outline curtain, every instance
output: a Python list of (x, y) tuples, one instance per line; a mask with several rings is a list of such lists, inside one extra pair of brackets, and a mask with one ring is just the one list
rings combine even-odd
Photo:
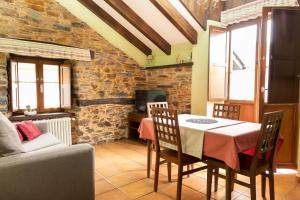
[(83, 49), (79, 48), (64, 46), (53, 44), (22, 40), (16, 39), (4, 38), (0, 38), (0, 52), (7, 53), (11, 53), (19, 55), (28, 56), (35, 56), (47, 58), (62, 59), (76, 60), (83, 61), (91, 61), (91, 51), (87, 49)]
[(299, 6), (298, 1), (296, 0), (259, 0), (252, 2), (235, 8), (224, 11), (222, 11), (221, 16), (221, 21), (224, 25), (228, 25), (250, 20), (262, 16), (262, 9), (263, 7), (274, 6), (290, 6), (294, 7), (295, 6)]

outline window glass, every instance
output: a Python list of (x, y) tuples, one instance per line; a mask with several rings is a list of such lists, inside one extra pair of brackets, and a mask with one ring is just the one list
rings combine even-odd
[[(17, 72), (18, 81), (13, 83), (12, 85), (14, 90), (16, 90), (17, 84), (18, 82), (18, 96), (19, 102), (18, 109), (26, 109), (27, 106), (30, 106), (30, 108), (35, 109), (37, 108), (37, 96), (36, 89), (37, 91), (36, 74), (36, 65), (33, 63), (24, 63), (20, 62), (19, 64), (18, 62), (18, 74)], [(14, 97), (12, 98), (17, 98), (17, 94), (16, 94), (12, 96)], [(17, 106), (17, 104), (16, 104), (12, 106)]]
[(267, 22), (267, 36), (266, 53), (266, 61), (265, 78), (265, 87), (264, 100), (266, 104), (268, 99), (269, 82), (269, 74), (270, 58), (270, 48), (271, 38), (272, 22), (270, 18)]
[(50, 65), (44, 64), (43, 67), (44, 88), (44, 108), (56, 108), (60, 107), (60, 94), (59, 83), (59, 66), (57, 65)]
[(227, 59), (228, 55), (227, 50), (227, 41), (228, 35), (226, 30), (216, 29), (216, 30), (212, 28), (210, 31), (209, 62), (209, 99), (210, 101), (219, 100), (223, 100), (227, 99), (227, 80), (228, 82), (227, 73)]
[(255, 96), (255, 80), (256, 58), (257, 32), (257, 25), (252, 25), (232, 30), (231, 35), (231, 57), (230, 80), (230, 89), (229, 94), (231, 100), (246, 100), (253, 101)]

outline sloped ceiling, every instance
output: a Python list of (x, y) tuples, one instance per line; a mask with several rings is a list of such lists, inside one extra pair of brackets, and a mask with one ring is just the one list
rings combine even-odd
[[(209, 16), (209, 12), (216, 11), (215, 15), (220, 15), (221, 10), (220, 7), (220, 0), (193, 0), (194, 4), (186, 0), (76, 0), (86, 7), (92, 12), (98, 16), (99, 20), (105, 21), (113, 28), (146, 55), (151, 54), (151, 50), (160, 49), (168, 55), (171, 53), (171, 46), (176, 44), (187, 43), (197, 44), (197, 32), (206, 29), (206, 21)], [(112, 18), (103, 20), (103, 13), (110, 16)], [(200, 16), (198, 10), (200, 10)], [(138, 45), (142, 43), (143, 45)]]

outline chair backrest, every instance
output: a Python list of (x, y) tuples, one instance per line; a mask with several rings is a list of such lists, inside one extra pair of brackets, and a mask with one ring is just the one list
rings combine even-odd
[(283, 117), (283, 111), (277, 111), (275, 112), (265, 113), (263, 119), (261, 127), (261, 133), (258, 139), (258, 141), (256, 147), (256, 151), (252, 161), (251, 168), (255, 169), (257, 165), (258, 160), (261, 159), (268, 161), (269, 164), (272, 168), (278, 137), (279, 137), (281, 125)]
[(168, 108), (168, 102), (149, 102), (148, 101), (147, 106), (148, 117), (152, 117), (151, 114), (151, 109), (155, 107), (158, 108)]
[(219, 104), (215, 103), (214, 105), (213, 112), (213, 117), (222, 118), (237, 120), (239, 119), (240, 115), (240, 105), (232, 104)]
[(156, 146), (160, 151), (160, 142), (162, 142), (168, 145), (176, 146), (177, 148), (178, 153), (180, 154), (182, 153), (181, 144), (180, 133), (178, 119), (177, 111), (175, 110), (164, 108), (159, 108), (153, 107), (151, 111), (153, 121), (155, 136), (155, 140)]

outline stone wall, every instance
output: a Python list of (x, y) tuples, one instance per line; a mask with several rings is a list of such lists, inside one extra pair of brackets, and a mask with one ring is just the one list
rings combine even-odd
[(7, 64), (6, 58), (6, 54), (2, 53), (0, 53), (0, 112), (2, 112), (6, 113), (8, 109), (8, 95), (7, 97), (8, 85), (7, 72), (6, 68)]
[(161, 89), (167, 91), (167, 100), (169, 104), (170, 108), (177, 109), (179, 113), (191, 113), (191, 95), (192, 73), (192, 67), (190, 66), (182, 65), (180, 66), (169, 67), (163, 68), (156, 68), (146, 69), (147, 87), (149, 89)]
[[(84, 23), (80, 21), (71, 14), (54, 0), (2, 0), (0, 3), (0, 37), (4, 37), (42, 41), (55, 43), (89, 49), (95, 51), (95, 59), (91, 62), (80, 62), (72, 61), (72, 97), (74, 104), (72, 110), (75, 113), (76, 119), (73, 124), (73, 140), (75, 143), (80, 142), (85, 142), (96, 143), (120, 138), (126, 136), (127, 132), (127, 114), (134, 108), (132, 103), (107, 104), (94, 104), (87, 106), (79, 106), (74, 103), (83, 100), (108, 99), (133, 99), (135, 89), (145, 87), (145, 75), (136, 62), (118, 49), (113, 46)], [(1, 111), (7, 111), (7, 86), (6, 63), (4, 55), (0, 54), (0, 107)]]
[[(183, 67), (156, 69), (149, 69), (145, 70), (139, 67), (137, 63), (111, 44), (85, 24), (73, 16), (54, 0), (2, 0), (0, 3), (0, 37), (24, 39), (55, 43), (94, 50), (95, 54), (95, 59), (91, 62), (84, 62), (72, 61), (72, 100), (73, 104), (71, 112), (75, 113), (75, 119), (72, 124), (73, 143), (89, 142), (94, 143), (104, 142), (126, 137), (127, 133), (127, 116), (134, 108), (133, 102), (135, 89), (165, 89), (168, 94), (168, 100), (172, 108), (178, 108), (180, 112), (190, 112), (191, 96), (191, 67)], [(8, 107), (7, 90), (7, 75), (6, 64), (8, 55), (0, 53), (0, 111), (6, 112)], [(84, 101), (85, 104), (79, 103)]]

